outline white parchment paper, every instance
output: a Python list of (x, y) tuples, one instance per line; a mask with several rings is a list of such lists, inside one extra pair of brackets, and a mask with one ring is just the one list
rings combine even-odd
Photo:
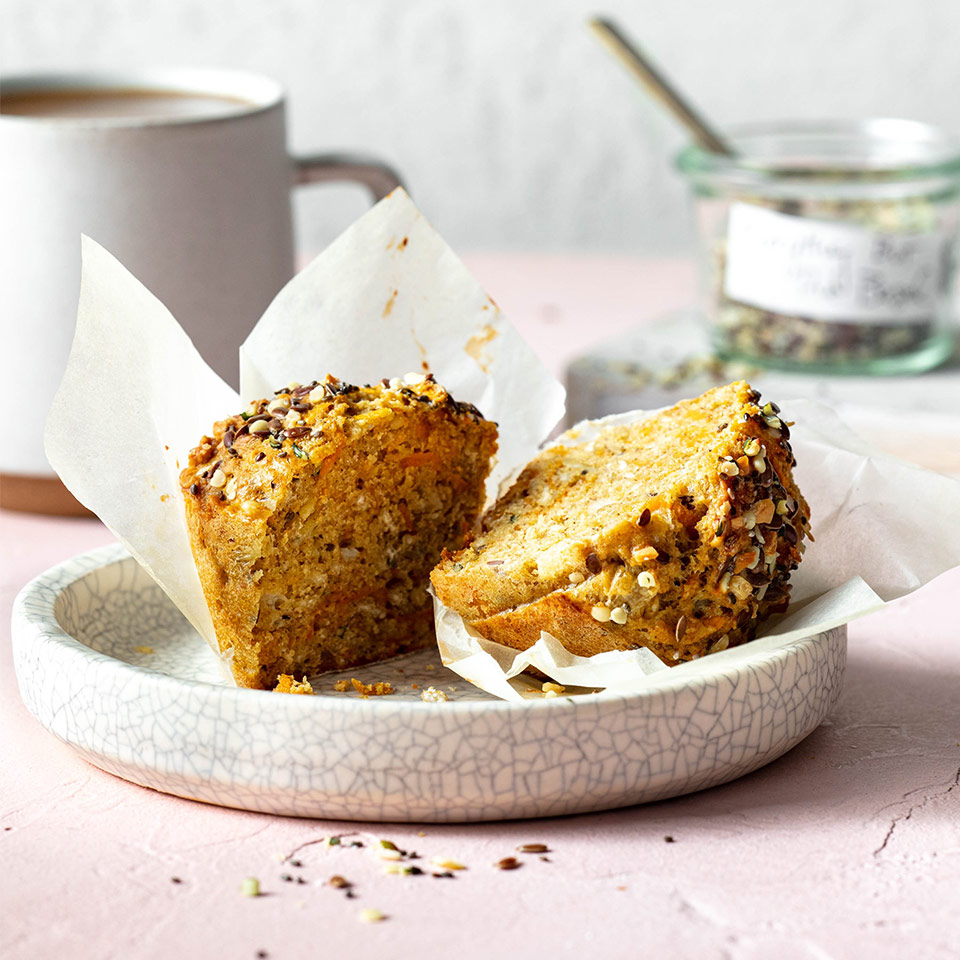
[[(772, 649), (865, 616), (960, 563), (960, 481), (917, 467), (868, 446), (823, 405), (810, 401), (775, 398), (788, 419), (796, 421), (790, 432), (797, 463), (795, 478), (810, 506), (814, 542), (808, 544), (804, 559), (792, 577), (791, 605), (786, 614), (770, 619), (753, 642), (669, 668), (648, 650), (603, 653), (586, 659), (571, 655), (556, 638), (543, 631), (536, 645), (523, 652), (483, 639), (455, 613), (435, 600), (438, 641), (444, 663), (464, 678), (497, 696), (513, 701), (542, 696), (538, 687), (520, 676), (531, 665), (562, 685), (632, 691), (677, 678), (708, 675)], [(555, 442), (589, 443), (603, 426), (633, 422), (651, 414), (637, 411), (579, 424)]]
[(240, 396), (211, 370), (167, 309), (100, 245), (84, 237), (82, 281), (74, 343), (45, 427), (45, 450), (51, 464), (77, 499), (99, 516), (159, 584), (216, 652), (218, 647), (189, 544), (178, 478), (190, 450), (220, 420), (293, 380), (307, 383), (328, 373), (357, 384), (429, 369), (457, 400), (473, 402), (487, 418), (499, 422), (499, 452), (487, 488), (493, 492), (513, 464), (526, 461), (564, 413), (564, 390), (402, 190), (398, 189), (361, 218), (280, 292), (240, 350)]
[[(529, 459), (563, 413), (563, 390), (403, 192), (396, 191), (365, 215), (280, 292), (240, 350), (240, 396), (211, 371), (167, 309), (105, 250), (85, 237), (81, 292), (75, 341), (45, 429), (46, 455), (74, 496), (101, 518), (160, 585), (216, 652), (218, 647), (190, 550), (178, 478), (189, 451), (219, 420), (292, 380), (307, 382), (330, 374), (359, 383), (430, 369), (457, 399), (470, 401), (500, 426), (499, 455), (487, 486), (490, 494)], [(517, 678), (531, 664), (565, 686), (630, 690), (674, 676), (706, 675), (759, 651), (855, 619), (960, 563), (960, 483), (870, 450), (825, 408), (805, 401), (785, 401), (783, 414), (793, 420), (798, 482), (812, 508), (815, 540), (795, 576), (791, 611), (750, 644), (667, 669), (649, 650), (575, 658), (547, 633), (524, 654), (477, 638), (454, 613), (436, 604), (438, 641), (447, 666), (492, 694), (516, 701), (531, 687)], [(598, 427), (593, 423), (580, 426), (579, 439), (586, 443)], [(645, 415), (636, 412), (600, 422), (622, 421)]]

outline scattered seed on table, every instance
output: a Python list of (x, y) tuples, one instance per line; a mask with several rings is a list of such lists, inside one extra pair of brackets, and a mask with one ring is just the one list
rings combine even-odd
[(261, 894), (259, 880), (255, 877), (247, 877), (242, 881), (240, 889), (241, 894), (246, 897), (259, 897)]
[(376, 923), (385, 919), (385, 915), (379, 910), (375, 908), (366, 908), (360, 911), (359, 918), (362, 922), (369, 923)]
[(284, 874), (279, 878), (284, 882), (293, 882), (293, 877), (288, 874)]
[(539, 860), (543, 862), (553, 862), (546, 856), (541, 856), (540, 855)]
[(497, 862), (495, 865), (499, 870), (511, 870), (519, 868), (522, 864), (515, 857), (506, 857)]
[(670, 835), (664, 837), (664, 841), (668, 843), (674, 843), (675, 841), (674, 837)]
[(339, 889), (349, 888), (353, 885), (341, 875), (334, 875), (329, 879), (328, 884), (332, 887)]
[(171, 882), (175, 884), (181, 884), (183, 880), (179, 877), (174, 876), (176, 877), (171, 877)]
[(292, 867), (299, 868), (303, 866), (303, 863), (299, 860), (291, 860), (290, 862)]
[(528, 843), (519, 846), (516, 848), (518, 852), (525, 853), (545, 853), (550, 851), (547, 845), (542, 843)]

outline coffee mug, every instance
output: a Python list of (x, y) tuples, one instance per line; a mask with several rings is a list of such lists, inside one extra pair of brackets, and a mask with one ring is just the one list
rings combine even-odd
[(292, 157), (287, 152), (284, 91), (276, 81), (251, 73), (212, 69), (161, 69), (112, 74), (53, 74), (0, 78), (0, 385), (18, 411), (0, 443), (0, 507), (56, 513), (83, 512), (53, 474), (43, 452), (42, 429), (50, 401), (65, 367), (74, 329), (79, 286), (81, 233), (86, 233), (109, 250), (171, 310), (211, 366), (228, 382), (237, 382), (237, 348), (277, 292), (295, 273), (290, 189), (297, 184), (350, 180), (366, 185), (375, 201), (400, 184), (396, 173), (378, 160), (346, 154)]

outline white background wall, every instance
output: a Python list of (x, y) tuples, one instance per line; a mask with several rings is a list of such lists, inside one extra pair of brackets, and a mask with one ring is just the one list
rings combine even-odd
[[(290, 88), (290, 143), (299, 151), (360, 146), (390, 159), (400, 168), (422, 209), (459, 249), (574, 249), (670, 252), (684, 248), (690, 235), (682, 185), (672, 170), (672, 158), (683, 138), (633, 86), (584, 29), (585, 18), (599, 9), (620, 19), (718, 124), (779, 117), (897, 115), (932, 121), (960, 134), (960, 1), (945, 0), (602, 0), (602, 9), (582, 0), (119, 0), (2, 0), (0, 59), (3, 71), (172, 64), (202, 64), (249, 68), (275, 75)], [(365, 205), (357, 188), (314, 188), (296, 201), (302, 244), (317, 250)]]

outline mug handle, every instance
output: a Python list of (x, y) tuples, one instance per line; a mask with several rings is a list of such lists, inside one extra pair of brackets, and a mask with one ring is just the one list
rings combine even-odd
[(345, 181), (354, 181), (362, 184), (368, 188), (375, 203), (403, 184), (398, 174), (388, 165), (370, 156), (342, 153), (332, 153), (297, 157), (293, 158), (295, 172), (294, 185), (301, 185), (322, 182)]

